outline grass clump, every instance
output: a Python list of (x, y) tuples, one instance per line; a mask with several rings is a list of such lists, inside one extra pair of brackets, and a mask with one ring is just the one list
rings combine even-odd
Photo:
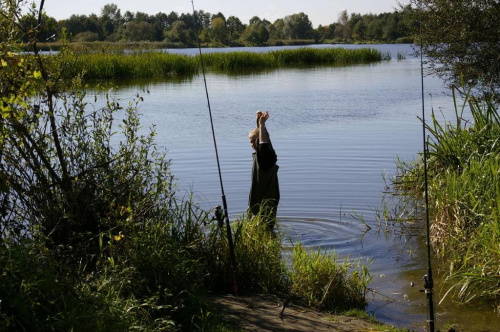
[(287, 292), (286, 283), (287, 267), (281, 256), (283, 245), (281, 241), (274, 233), (270, 232), (265, 221), (266, 219), (259, 215), (249, 220), (244, 220), (236, 224), (233, 231), (234, 237), (235, 254), (237, 261), (237, 279), (240, 284), (239, 289), (243, 292), (261, 292), (273, 294), (283, 294)]
[(358, 49), (333, 48), (323, 49), (301, 48), (296, 50), (289, 50), (275, 51), (271, 52), (271, 56), (276, 59), (277, 63), (282, 66), (292, 65), (313, 64), (347, 65), (374, 62), (384, 60), (381, 52), (377, 50), (368, 48)]
[[(450, 286), (450, 292), (465, 301), (482, 298), (496, 301), (500, 301), (500, 276), (498, 268), (500, 261), (500, 252), (498, 248), (500, 237), (500, 154), (499, 138), (500, 134), (500, 119), (497, 106), (491, 96), (480, 98), (471, 95), (470, 90), (463, 93), (463, 103), (459, 104), (455, 87), (453, 91), (455, 103), (455, 122), (440, 123), (433, 112), (431, 123), (425, 125), (431, 136), (428, 146), (429, 151), (428, 166), (430, 213), (432, 217), (431, 234), (433, 245), (439, 256), (446, 259), (450, 266), (447, 276)], [(399, 173), (403, 175), (396, 180), (393, 187), (399, 194), (411, 196), (418, 201), (423, 196), (424, 183), (423, 167), (421, 161), (411, 163), (398, 163)], [(464, 113), (468, 108), (473, 122), (468, 122), (463, 119)]]
[(356, 266), (347, 259), (339, 263), (335, 253), (320, 252), (320, 249), (308, 252), (299, 242), (294, 247), (292, 259), (290, 277), (291, 291), (292, 295), (296, 296), (306, 301), (310, 305), (320, 310), (335, 311), (351, 308), (363, 308), (366, 304), (366, 288), (371, 279), (367, 267), (359, 264)]
[[(284, 249), (283, 234), (275, 234), (269, 231), (265, 217), (258, 215), (250, 219), (245, 219), (233, 224), (234, 244), (237, 264), (236, 271), (236, 277), (239, 293), (267, 293), (295, 299), (319, 310), (330, 312), (353, 308), (364, 308), (366, 301), (365, 295), (367, 286), (371, 279), (366, 266), (346, 259), (341, 263), (334, 253), (308, 250), (299, 242), (292, 244), (293, 250), (291, 257), (284, 258), (282, 254)], [(225, 276), (218, 279), (226, 282), (226, 290), (232, 281), (230, 258), (225, 236), (220, 236), (213, 248), (219, 257), (216, 262), (220, 267), (211, 266), (213, 276), (225, 270)]]

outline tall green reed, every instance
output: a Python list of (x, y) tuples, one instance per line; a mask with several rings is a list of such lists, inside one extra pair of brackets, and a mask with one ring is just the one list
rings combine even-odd
[(237, 265), (237, 275), (240, 288), (244, 291), (265, 292), (275, 294), (284, 294), (286, 290), (286, 277), (287, 271), (286, 266), (281, 254), (283, 248), (281, 236), (269, 231), (267, 224), (267, 218), (261, 214), (253, 218), (241, 221), (235, 225), (233, 233)]

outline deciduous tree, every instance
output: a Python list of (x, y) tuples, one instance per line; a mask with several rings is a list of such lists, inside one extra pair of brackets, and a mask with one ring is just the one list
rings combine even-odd
[(337, 34), (346, 41), (351, 38), (351, 30), (349, 24), (349, 16), (347, 10), (345, 10), (340, 13), (338, 17), (338, 21)]
[(429, 58), (431, 71), (452, 82), (458, 82), (462, 78), (469, 82), (473, 83), (483, 91), (498, 91), (500, 87), (500, 26), (498, 22), (500, 15), (500, 2), (496, 0), (410, 0), (408, 6), (402, 8), (404, 12), (413, 24), (413, 35), (417, 41), (420, 36), (420, 30), (418, 22), (422, 21), (422, 45), (424, 52)]
[(228, 29), (229, 37), (232, 40), (237, 40), (241, 35), (245, 29), (245, 25), (243, 25), (240, 19), (234, 16), (229, 16), (226, 23), (227, 29)]
[(228, 31), (226, 26), (226, 22), (220, 17), (215, 17), (212, 22), (211, 25), (211, 32), (213, 40), (220, 43), (225, 44), (227, 43), (228, 39)]
[(181, 20), (178, 20), (172, 24), (171, 28), (167, 30), (165, 30), (164, 35), (166, 40), (173, 42), (189, 43), (196, 39), (195, 36), (191, 39), (190, 34), (191, 30), (188, 29), (185, 22)]
[[(252, 45), (262, 45), (269, 40), (269, 33), (265, 25), (262, 20), (258, 19), (251, 19), (254, 23), (247, 26), (241, 38), (243, 42)], [(256, 18), (258, 17), (253, 17)]]
[(313, 31), (312, 24), (307, 15), (302, 12), (298, 13), (287, 16), (284, 19), (284, 23), (288, 28), (289, 33), (291, 38), (296, 39), (308, 39), (313, 37)]
[(128, 40), (135, 41), (148, 41), (153, 39), (154, 33), (153, 27), (147, 22), (143, 21), (137, 22), (138, 21), (133, 21), (127, 23), (125, 27), (124, 35)]

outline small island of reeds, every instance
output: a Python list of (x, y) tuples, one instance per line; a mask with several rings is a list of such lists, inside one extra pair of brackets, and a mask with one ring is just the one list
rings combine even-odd
[[(189, 75), (194, 75), (200, 72), (201, 68), (200, 56), (182, 55), (159, 51), (140, 51), (142, 52), (96, 53), (74, 53), (66, 55), (60, 58), (61, 64), (68, 68), (63, 73), (69, 77), (73, 77), (83, 72), (83, 78), (88, 80), (99, 79), (130, 78), (149, 78), (166, 76)], [(390, 59), (390, 56), (372, 48), (353, 49), (335, 48), (321, 49), (305, 48), (273, 51), (263, 53), (249, 52), (218, 52), (202, 54), (203, 62), (207, 69), (215, 71), (233, 72), (237, 71), (270, 69), (310, 65), (349, 65), (376, 62)]]

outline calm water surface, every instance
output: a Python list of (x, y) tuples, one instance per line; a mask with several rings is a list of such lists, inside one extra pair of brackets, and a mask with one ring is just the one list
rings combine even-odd
[[(426, 296), (409, 286), (411, 281), (422, 284), (421, 280), (426, 271), (425, 248), (419, 236), (403, 237), (386, 234), (378, 227), (377, 212), (381, 206), (384, 178), (394, 175), (395, 159), (413, 160), (422, 148), (421, 105), (420, 61), (411, 56), (412, 48), (406, 45), (379, 45), (372, 46), (392, 53), (393, 60), (374, 64), (345, 67), (323, 67), (273, 70), (244, 75), (206, 74), (225, 192), (231, 219), (241, 216), (246, 209), (250, 180), (252, 150), (246, 134), (254, 127), (256, 110), (270, 110), (267, 126), (278, 157), (281, 198), (278, 213), (281, 227), (308, 246), (334, 250), (340, 255), (362, 260), (370, 264), (373, 281), (370, 287), (375, 290), (366, 310), (384, 322), (425, 332), (427, 307)], [(195, 76), (181, 81), (137, 82), (133, 85), (124, 84), (117, 89), (115, 97), (126, 99), (138, 92), (143, 93), (145, 101), (141, 106), (144, 128), (156, 124), (158, 145), (166, 147), (172, 161), (171, 170), (178, 180), (181, 193), (193, 191), (202, 206), (208, 208), (221, 204), (221, 194), (207, 104), (202, 76)], [(436, 296), (437, 328), (446, 323), (457, 323), (463, 331), (480, 331), (495, 326), (499, 318), (488, 308), (473, 309), (460, 306), (449, 301), (437, 305), (445, 291), (439, 288), (440, 281), (436, 280)], [(425, 77), (425, 105), (428, 118), (432, 107), (452, 119), (452, 102), (440, 80), (432, 77)], [(405, 61), (396, 61), (397, 52), (408, 54)], [(196, 48), (171, 52), (195, 54)], [(373, 228), (368, 233), (360, 218)], [(266, 51), (270, 48), (253, 48), (252, 51)], [(230, 51), (235, 49), (216, 49), (210, 51)]]

